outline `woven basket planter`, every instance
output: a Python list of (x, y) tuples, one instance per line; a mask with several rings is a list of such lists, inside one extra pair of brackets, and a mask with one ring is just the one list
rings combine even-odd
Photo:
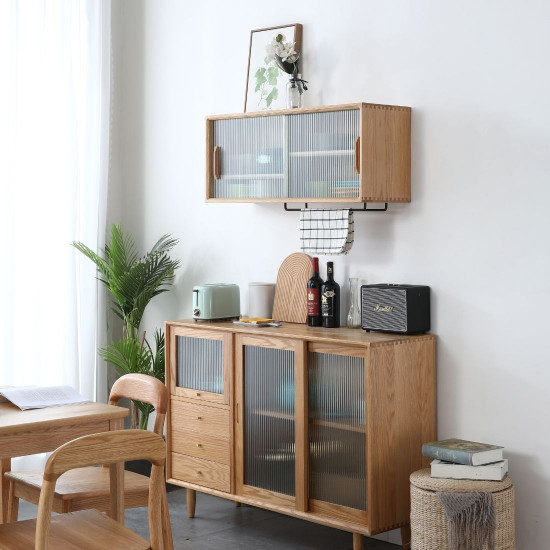
[[(411, 550), (448, 550), (447, 533), (447, 517), (436, 492), (493, 492), (497, 524), (495, 536), (495, 550), (515, 550), (514, 495), (514, 488), (511, 478), (507, 475), (503, 481), (476, 481), (430, 478), (430, 468), (416, 471), (410, 476), (411, 488)], [(483, 550), (489, 550), (485, 543)], [(460, 550), (466, 550), (461, 545)]]

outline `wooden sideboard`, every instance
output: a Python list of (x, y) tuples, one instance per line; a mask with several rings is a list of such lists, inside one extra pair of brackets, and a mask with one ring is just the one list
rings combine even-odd
[(195, 490), (353, 532), (355, 549), (361, 548), (362, 537), (401, 527), (404, 547), (409, 540), (409, 474), (429, 463), (421, 454), (422, 443), (436, 439), (436, 390), (435, 337), (431, 334), (412, 336), (369, 333), (359, 329), (323, 329), (288, 323), (276, 328), (241, 327), (228, 322), (208, 323), (187, 320), (166, 322), (166, 379), (171, 395), (167, 421), (167, 481), (187, 488), (189, 517), (195, 516)]

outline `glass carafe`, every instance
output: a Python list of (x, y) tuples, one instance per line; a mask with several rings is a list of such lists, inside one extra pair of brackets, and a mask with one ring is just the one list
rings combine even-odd
[(347, 318), (347, 328), (359, 328), (361, 325), (361, 314), (360, 309), (359, 296), (360, 292), (359, 285), (360, 280), (354, 277), (349, 279), (349, 285), (350, 307)]
[(301, 74), (291, 74), (289, 78), (289, 82), (287, 84), (287, 108), (300, 108), (302, 105), (302, 94), (304, 90), (300, 89), (301, 83)]

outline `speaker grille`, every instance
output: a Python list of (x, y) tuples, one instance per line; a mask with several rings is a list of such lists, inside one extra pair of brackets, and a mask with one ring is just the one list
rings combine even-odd
[(407, 309), (406, 290), (402, 289), (398, 289), (376, 288), (372, 287), (370, 288), (362, 288), (361, 312), (362, 318), (362, 328), (370, 330), (376, 330), (400, 332), (407, 332)]

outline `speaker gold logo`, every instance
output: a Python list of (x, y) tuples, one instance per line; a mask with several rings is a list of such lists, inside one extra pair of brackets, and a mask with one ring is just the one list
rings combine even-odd
[(382, 306), (379, 304), (378, 304), (374, 307), (374, 311), (379, 312), (390, 312), (394, 310), (393, 306)]

